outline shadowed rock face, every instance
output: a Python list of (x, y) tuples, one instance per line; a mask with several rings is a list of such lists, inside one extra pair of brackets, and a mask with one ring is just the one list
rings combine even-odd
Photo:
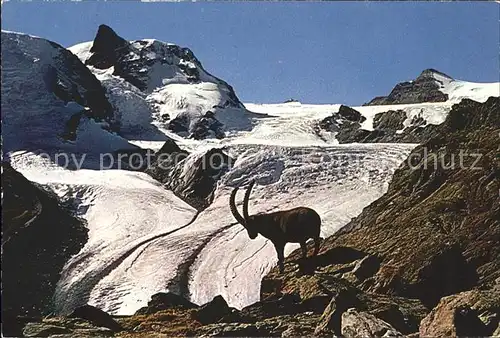
[(474, 290), (443, 298), (430, 314), (423, 319), (420, 325), (420, 336), (425, 337), (436, 336), (496, 336), (495, 330), (498, 330), (500, 323), (500, 289), (497, 284), (497, 287), (489, 290)]
[(397, 337), (403, 337), (403, 335), (394, 329), (391, 325), (369, 313), (359, 312), (353, 309), (350, 309), (342, 314), (342, 323), (341, 332), (342, 336), (347, 338), (368, 337), (380, 337), (384, 336)]
[(90, 108), (84, 113), (89, 117), (93, 118), (99, 121), (105, 121), (109, 123), (114, 127), (114, 119), (112, 107), (106, 97), (105, 90), (99, 81), (81, 61), (67, 49), (54, 42), (48, 41), (58, 52), (54, 57), (54, 64), (46, 66), (44, 77), (45, 84), (49, 90), (53, 92), (56, 96), (65, 102), (73, 101), (85, 107)]
[(214, 148), (195, 158), (188, 157), (188, 153), (177, 146), (173, 140), (168, 140), (164, 145), (155, 155), (155, 159), (150, 167), (145, 172), (170, 189), (180, 198), (198, 210), (202, 210), (211, 204), (216, 186), (217, 182), (224, 173), (232, 167), (234, 160), (220, 149)]
[(19, 320), (17, 316), (37, 317), (50, 312), (52, 308), (52, 297), (63, 266), (72, 255), (77, 253), (83, 246), (87, 239), (87, 231), (82, 220), (75, 218), (58, 203), (56, 196), (24, 178), (7, 163), (2, 163), (2, 186), (3, 195), (2, 202), (2, 321), (4, 334), (20, 335)]
[(106, 69), (114, 65), (118, 62), (120, 56), (127, 52), (128, 42), (119, 36), (109, 27), (105, 25), (100, 25), (92, 47), (89, 51), (93, 53), (86, 63), (100, 69)]
[(197, 305), (192, 303), (184, 298), (175, 294), (169, 292), (167, 293), (158, 293), (151, 296), (151, 300), (149, 301), (147, 306), (140, 309), (136, 311), (136, 315), (142, 315), (151, 314), (163, 310), (171, 308), (192, 309), (197, 308)]
[(381, 130), (386, 130), (394, 132), (403, 129), (404, 127), (403, 123), (406, 119), (406, 113), (401, 110), (390, 110), (383, 113), (379, 113), (374, 116), (373, 124), (373, 128)]
[(199, 140), (212, 136), (216, 138), (221, 139), (225, 137), (224, 128), (223, 124), (215, 118), (215, 114), (208, 110), (204, 115), (199, 118), (192, 120), (187, 116), (184, 115), (178, 116), (170, 121), (167, 128), (174, 132), (187, 137)]
[[(80, 117), (84, 116), (97, 120), (117, 131), (112, 108), (106, 97), (106, 93), (100, 82), (82, 62), (72, 53), (67, 49), (56, 43), (45, 39), (17, 33), (2, 31), (2, 69), (9, 70), (2, 73), (2, 124), (3, 148), (4, 152), (19, 150), (26, 150), (26, 144), (21, 148), (21, 143), (27, 142), (30, 135), (45, 140), (44, 131), (49, 137), (58, 136), (68, 140), (75, 140)], [(53, 123), (48, 123), (52, 128), (40, 128), (40, 124), (52, 119)], [(28, 128), (23, 136), (17, 135), (15, 131)], [(27, 118), (18, 118), (21, 116), (30, 116)], [(33, 108), (33, 114), (28, 113)]]
[(234, 160), (221, 150), (215, 148), (210, 150), (189, 164), (181, 162), (171, 171), (168, 182), (165, 182), (166, 186), (173, 190), (175, 194), (179, 196), (189, 204), (199, 210), (205, 209), (212, 201), (217, 182), (224, 173), (232, 167)]
[(434, 69), (425, 69), (414, 81), (398, 83), (388, 96), (381, 96), (373, 99), (364, 105), (379, 105), (402, 104), (409, 104), (427, 102), (443, 102), (448, 99), (448, 95), (443, 93), (439, 90), (441, 83), (433, 76), (436, 74), (447, 79), (452, 80), (449, 76)]

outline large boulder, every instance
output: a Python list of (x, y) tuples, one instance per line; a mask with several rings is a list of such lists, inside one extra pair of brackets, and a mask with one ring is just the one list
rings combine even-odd
[(232, 310), (222, 296), (218, 295), (209, 302), (203, 305), (192, 313), (192, 317), (204, 325), (208, 324), (215, 323), (220, 320), (227, 315), (231, 314)]
[(442, 298), (438, 305), (434, 308), (428, 316), (423, 319), (420, 325), (420, 336), (424, 337), (429, 336), (492, 336), (500, 323), (500, 288), (486, 290), (473, 290)]
[(342, 104), (339, 108), (338, 112), (333, 115), (336, 115), (348, 121), (361, 123), (365, 121), (366, 119), (361, 113), (354, 109), (350, 107), (343, 105)]
[(355, 306), (359, 305), (359, 300), (356, 296), (354, 289), (341, 289), (337, 294), (333, 296), (331, 300), (321, 316), (318, 324), (315, 330), (315, 334), (320, 335), (324, 334), (329, 331), (333, 332), (336, 336), (341, 334), (341, 322), (342, 314), (348, 309)]
[[(109, 337), (114, 336), (115, 332), (109, 328), (93, 324), (89, 321), (78, 318), (60, 317), (52, 317), (48, 318), (44, 318), (38, 322), (30, 322), (26, 324), (22, 332), (23, 337), (76, 337), (80, 338), (89, 337)], [(21, 336), (20, 334), (15, 336)]]
[(342, 129), (344, 130), (351, 129), (355, 130), (360, 128), (360, 124), (366, 120), (366, 119), (361, 113), (354, 109), (345, 105), (341, 105), (338, 111), (320, 121), (319, 126), (324, 130), (332, 132), (336, 132)]
[(141, 308), (134, 313), (137, 315), (151, 314), (160, 311), (173, 308), (186, 309), (191, 309), (198, 308), (197, 304), (192, 303), (183, 297), (172, 293), (169, 292), (165, 293), (158, 293), (151, 296), (151, 299), (148, 303), (146, 307)]
[(404, 336), (389, 324), (371, 314), (364, 312), (359, 312), (354, 309), (350, 309), (342, 314), (341, 325), (341, 335), (347, 338), (370, 337), (370, 338), (385, 337), (402, 337)]
[(89, 305), (85, 305), (75, 309), (68, 317), (73, 318), (80, 318), (88, 321), (94, 325), (98, 327), (104, 327), (108, 328), (114, 332), (118, 332), (122, 330), (122, 327), (107, 313), (93, 306)]

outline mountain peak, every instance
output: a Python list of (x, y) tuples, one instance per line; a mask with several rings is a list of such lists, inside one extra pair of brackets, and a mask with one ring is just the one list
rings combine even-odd
[(109, 26), (101, 24), (98, 29), (96, 36), (94, 39), (93, 44), (90, 50), (93, 54), (86, 63), (90, 64), (102, 69), (109, 68), (116, 60), (117, 55), (116, 51), (127, 46), (128, 42), (122, 38)]
[(98, 28), (98, 30), (94, 42), (93, 48), (99, 49), (106, 48), (122, 46), (128, 42), (119, 36), (112, 28), (102, 23)]
[(389, 95), (376, 97), (364, 105), (380, 105), (403, 104), (410, 104), (426, 102), (443, 102), (448, 100), (448, 95), (440, 91), (443, 85), (450, 83), (454, 79), (449, 76), (433, 68), (429, 68), (422, 71), (420, 75), (415, 80), (398, 83), (392, 90)]
[(446, 80), (450, 81), (454, 79), (450, 76), (444, 73), (432, 68), (428, 68), (428, 69), (423, 70), (416, 80), (421, 80), (433, 77), (434, 79), (442, 82), (442, 80)]

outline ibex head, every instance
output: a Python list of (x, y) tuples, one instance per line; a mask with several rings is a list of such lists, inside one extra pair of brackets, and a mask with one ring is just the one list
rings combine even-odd
[(258, 234), (256, 223), (256, 216), (249, 216), (248, 211), (248, 203), (251, 191), (256, 181), (252, 180), (249, 185), (245, 193), (243, 203), (243, 218), (239, 213), (236, 206), (235, 201), (236, 194), (239, 188), (235, 188), (232, 193), (230, 199), (230, 208), (233, 215), (239, 223), (243, 225), (246, 229), (250, 238), (255, 239)]

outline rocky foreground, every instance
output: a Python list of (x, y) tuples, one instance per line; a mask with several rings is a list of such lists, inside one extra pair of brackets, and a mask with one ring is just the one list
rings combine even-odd
[(284, 275), (275, 268), (263, 279), (261, 286), (261, 301), (240, 310), (229, 307), (223, 297), (217, 296), (209, 303), (199, 306), (171, 293), (153, 294), (148, 306), (129, 316), (112, 316), (91, 306), (78, 307), (69, 317), (33, 318), (21, 331), (26, 336), (88, 337), (95, 336), (142, 337), (183, 336), (325, 336), (340, 335), (348, 337), (413, 336), (500, 336), (500, 165), (499, 160), (500, 98), (491, 98), (483, 104), (466, 99), (455, 105), (444, 123), (433, 130), (428, 140), (415, 149), (395, 173), (387, 193), (368, 207), (335, 235), (323, 240), (319, 256), (302, 260), (299, 252), (292, 253), (286, 260)]
[(52, 300), (62, 268), (69, 258), (81, 250), (88, 238), (85, 221), (71, 215), (70, 208), (65, 207), (60, 204), (56, 195), (46, 190), (41, 186), (28, 180), (14, 169), (7, 163), (2, 163), (2, 333), (7, 336), (18, 335), (25, 321), (40, 315), (48, 308), (52, 308)]

